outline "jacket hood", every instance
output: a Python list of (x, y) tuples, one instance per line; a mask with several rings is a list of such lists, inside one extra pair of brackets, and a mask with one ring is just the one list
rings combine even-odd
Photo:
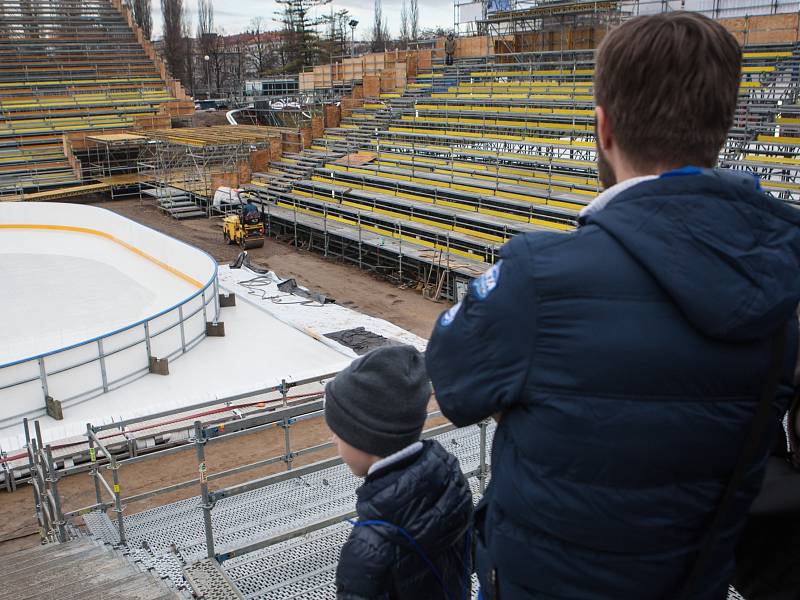
[[(425, 551), (436, 552), (449, 546), (463, 534), (472, 509), (471, 493), (456, 458), (435, 441), (425, 440), (421, 451), (407, 463), (398, 468), (388, 467), (371, 474), (357, 491), (357, 510), (360, 520), (379, 520), (404, 528)], [(407, 539), (393, 527), (380, 528), (381, 535), (406, 548), (410, 545)]]
[(800, 299), (800, 211), (762, 192), (756, 178), (743, 172), (689, 169), (666, 174), (623, 191), (602, 210), (588, 216), (584, 223), (596, 225), (610, 234), (653, 276), (693, 325), (707, 336), (728, 341), (742, 341), (764, 338), (790, 318)]

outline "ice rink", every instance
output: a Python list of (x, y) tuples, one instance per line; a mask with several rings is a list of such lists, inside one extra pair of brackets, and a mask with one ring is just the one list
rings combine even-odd
[[(83, 433), (87, 421), (98, 424), (184, 406), (334, 372), (348, 365), (353, 355), (247, 302), (220, 309), (218, 271), (215, 261), (205, 252), (104, 209), (84, 205), (19, 203), (0, 205), (0, 309), (5, 318), (0, 341), (0, 449), (20, 448), (23, 442), (21, 418), (39, 419), (46, 439), (61, 439)], [(167, 359), (168, 376), (152, 373), (151, 359)], [(47, 398), (55, 400), (63, 411), (63, 419), (46, 414)], [(208, 337), (208, 327), (222, 322), (225, 336)]]
[(0, 281), (5, 292), (0, 295), (0, 314), (13, 317), (6, 321), (0, 346), (0, 365), (74, 345), (119, 329), (154, 315), (176, 304), (197, 290), (195, 286), (147, 259), (106, 238), (72, 231), (7, 229), (0, 232)]

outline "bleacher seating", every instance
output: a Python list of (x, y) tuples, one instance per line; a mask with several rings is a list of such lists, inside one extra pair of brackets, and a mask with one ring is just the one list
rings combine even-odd
[(126, 129), (135, 126), (140, 118), (163, 114), (162, 104), (187, 99), (179, 87), (165, 80), (164, 73), (140, 43), (124, 12), (109, 0), (0, 0), (0, 195), (27, 192), (80, 183), (63, 149), (63, 135)]
[[(250, 189), (272, 204), (274, 217), (304, 222), (310, 229), (328, 229), (326, 223), (353, 230), (352, 240), (362, 239), (354, 233), (368, 231), (407, 244), (438, 250), (475, 268), (495, 261), (499, 246), (516, 233), (542, 228), (564, 231), (575, 227), (578, 212), (598, 193), (593, 130), (593, 52), (574, 51), (565, 55), (550, 52), (530, 53), (509, 63), (500, 56), (459, 60), (451, 67), (435, 61), (433, 68), (419, 73), (403, 93), (391, 92), (364, 101), (300, 155), (290, 155), (253, 180)], [(719, 160), (723, 167), (749, 170), (763, 177), (765, 189), (791, 202), (800, 201), (798, 148), (800, 144), (800, 47), (796, 44), (745, 47), (740, 99), (735, 122)], [(371, 160), (347, 162), (354, 153), (370, 153)]]
[[(502, 244), (518, 233), (540, 230), (568, 231), (575, 227), (578, 213), (599, 191), (594, 148), (591, 54), (576, 52), (560, 63), (550, 53), (531, 54), (528, 61), (511, 64), (488, 58), (457, 62), (451, 68), (438, 62), (401, 93), (390, 92), (366, 99), (307, 149), (272, 162), (246, 187), (262, 199), (272, 218), (304, 226), (326, 237), (334, 232), (354, 246), (369, 245), (403, 253), (437, 251), (452, 271), (475, 276), (496, 260)], [(313, 525), (352, 507), (357, 482), (342, 465), (218, 502), (213, 509), (212, 524), (222, 554), (240, 545), (273, 538), (285, 540), (223, 562), (225, 574), (246, 598), (333, 598), (336, 560), (350, 526), (344, 522), (315, 529)], [(799, 199), (800, 107), (797, 103), (800, 53), (797, 45), (747, 48), (736, 122), (720, 158), (723, 167), (749, 170), (763, 176), (765, 189), (795, 203)], [(185, 585), (185, 567), (205, 556), (205, 543), (199, 497), (125, 517), (131, 557), (179, 586)], [(474, 427), (438, 436), (460, 460), (465, 472), (475, 468), (478, 436)], [(84, 517), (90, 532), (112, 544), (119, 539), (106, 513), (90, 513)], [(729, 600), (742, 600), (740, 595), (731, 589)]]

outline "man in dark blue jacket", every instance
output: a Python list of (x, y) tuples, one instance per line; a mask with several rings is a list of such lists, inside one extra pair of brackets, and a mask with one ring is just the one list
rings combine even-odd
[(427, 349), (427, 364), (441, 410), (460, 427), (496, 415), (500, 423), (494, 439), (491, 482), (476, 522), (482, 542), (476, 560), (485, 595), (498, 590), (500, 598), (645, 600), (674, 599), (688, 575), (747, 435), (770, 361), (770, 340), (780, 327), (787, 333), (786, 369), (774, 405), (774, 418), (756, 464), (750, 468), (714, 546), (708, 566), (691, 599), (723, 600), (734, 565), (734, 548), (749, 507), (759, 487), (767, 454), (790, 398), (798, 335), (793, 315), (800, 297), (800, 212), (762, 192), (750, 174), (712, 171), (732, 122), (739, 86), (741, 49), (720, 25), (696, 14), (677, 12), (630, 20), (608, 34), (598, 50), (595, 83), (599, 175), (606, 190), (583, 211), (577, 231), (567, 234), (541, 232), (518, 236), (504, 247), (500, 261), (471, 284), (465, 300), (440, 317)]

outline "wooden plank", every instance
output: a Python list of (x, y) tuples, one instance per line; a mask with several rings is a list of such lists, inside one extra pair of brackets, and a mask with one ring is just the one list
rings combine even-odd
[(101, 183), (69, 187), (19, 195), (8, 195), (0, 196), (0, 202), (29, 201), (45, 201), (80, 196), (92, 193), (97, 193), (107, 191), (112, 187), (108, 184)]
[(281, 135), (280, 128), (238, 125), (239, 126), (222, 125), (199, 128), (188, 128), (162, 129), (147, 131), (145, 135), (150, 139), (166, 141), (174, 144), (203, 147), (208, 146), (214, 146), (235, 145), (249, 143), (268, 143), (273, 139)]
[(344, 156), (336, 160), (332, 161), (332, 164), (351, 166), (360, 166), (368, 163), (374, 160), (377, 155), (372, 152), (356, 152)]
[(89, 136), (85, 137), (87, 141), (94, 141), (104, 143), (133, 142), (143, 142), (147, 140), (147, 137), (142, 135), (122, 132), (124, 133), (102, 134)]

